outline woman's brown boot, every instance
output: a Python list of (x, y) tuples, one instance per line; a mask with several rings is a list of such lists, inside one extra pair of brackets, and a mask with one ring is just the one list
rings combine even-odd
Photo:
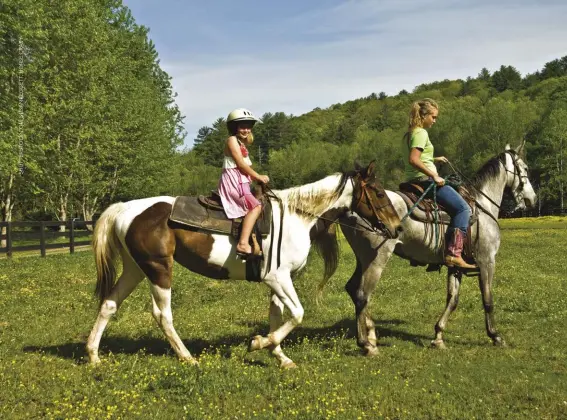
[(466, 262), (461, 256), (466, 236), (459, 228), (455, 228), (452, 233), (448, 235), (447, 248), (445, 259), (445, 264), (449, 267), (456, 267), (468, 269), (475, 269), (478, 267), (476, 265), (472, 265)]

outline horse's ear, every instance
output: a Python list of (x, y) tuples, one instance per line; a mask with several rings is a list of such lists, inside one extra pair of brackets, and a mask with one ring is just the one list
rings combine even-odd
[(374, 175), (376, 164), (375, 165), (375, 160), (372, 160), (366, 169), (366, 177), (370, 177), (370, 176)]
[(519, 156), (523, 156), (525, 151), (525, 139), (522, 139), (522, 141), (520, 145), (515, 149), (516, 151)]
[(505, 149), (505, 151), (511, 150), (511, 148), (510, 144), (506, 144)]

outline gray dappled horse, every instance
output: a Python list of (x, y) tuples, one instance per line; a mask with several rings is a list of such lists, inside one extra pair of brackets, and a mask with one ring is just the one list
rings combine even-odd
[[(370, 298), (381, 276), (383, 270), (392, 254), (423, 263), (443, 264), (443, 244), (436, 245), (431, 225), (407, 217), (402, 222), (402, 230), (398, 238), (390, 239), (368, 230), (358, 229), (368, 224), (356, 214), (349, 214), (341, 219), (341, 228), (356, 257), (356, 270), (345, 286), (355, 306), (357, 325), (358, 345), (369, 355), (377, 354), (377, 338), (374, 324), (367, 307)], [(528, 178), (528, 169), (522, 157), (524, 153), (524, 142), (514, 150), (507, 146), (504, 152), (488, 161), (476, 174), (468, 188), (478, 204), (478, 220), (472, 229), (472, 245), (479, 271), (479, 283), (484, 308), (486, 330), (495, 345), (504, 345), (504, 341), (495, 328), (493, 313), (492, 283), (495, 270), (495, 259), (500, 243), (500, 228), (497, 220), (505, 189), (509, 188), (512, 192), (518, 209), (535, 206), (536, 195)], [(438, 348), (446, 348), (442, 337), (450, 315), (457, 306), (462, 273), (455, 269), (448, 269), (446, 307), (435, 327), (435, 337), (431, 344)], [(400, 218), (407, 214), (408, 208), (403, 199), (395, 192), (386, 191)]]
[[(195, 360), (175, 330), (171, 306), (171, 294), (174, 261), (192, 271), (213, 279), (246, 279), (246, 265), (236, 258), (235, 249), (236, 241), (228, 235), (205, 232), (173, 222), (169, 218), (175, 198), (163, 196), (113, 204), (104, 211), (96, 225), (93, 242), (97, 271), (96, 293), (100, 301), (99, 313), (87, 342), (87, 351), (91, 363), (100, 363), (98, 351), (102, 335), (110, 319), (117, 311), (121, 304), (146, 276), (149, 281), (152, 300), (152, 314), (180, 359), (196, 364)], [(319, 230), (319, 223), (325, 219), (332, 221), (350, 210), (370, 220), (374, 227), (383, 226), (381, 220), (393, 225), (391, 218), (397, 218), (397, 214), (389, 207), (381, 207), (382, 192), (377, 188), (373, 162), (368, 167), (345, 173), (334, 174), (311, 184), (272, 192), (273, 229), (263, 243), (262, 280), (271, 290), (270, 319), (270, 333), (265, 337), (256, 335), (250, 343), (250, 351), (268, 348), (284, 368), (294, 367), (295, 363), (283, 353), (280, 344), (289, 333), (302, 322), (304, 310), (293, 285), (291, 275), (305, 266), (311, 245), (315, 243), (322, 252), (327, 274), (336, 268), (337, 251)], [(116, 280), (116, 263), (122, 259), (122, 273)], [(283, 315), (284, 307), (290, 311), (292, 317), (284, 322)]]

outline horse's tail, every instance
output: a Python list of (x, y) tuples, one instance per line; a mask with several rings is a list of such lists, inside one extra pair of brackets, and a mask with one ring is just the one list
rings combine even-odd
[(337, 269), (339, 256), (339, 247), (337, 237), (337, 230), (335, 224), (331, 224), (324, 229), (313, 239), (313, 243), (315, 246), (318, 253), (323, 259), (325, 265), (324, 276), (317, 288), (316, 302), (319, 304), (321, 300), (324, 288), (328, 281)]
[(94, 229), (93, 244), (97, 273), (97, 281), (95, 291), (95, 295), (99, 298), (100, 306), (110, 294), (116, 279), (116, 261), (121, 245), (115, 231), (115, 224), (117, 218), (125, 208), (125, 203), (115, 203), (106, 209), (98, 220)]

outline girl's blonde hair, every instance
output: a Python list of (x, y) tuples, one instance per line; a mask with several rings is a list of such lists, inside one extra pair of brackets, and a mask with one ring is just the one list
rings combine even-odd
[(411, 133), (414, 129), (419, 127), (423, 127), (423, 119), (433, 112), (433, 110), (439, 110), (439, 107), (436, 101), (430, 98), (425, 98), (415, 102), (412, 105), (409, 116), (408, 133)]
[[(231, 136), (236, 136), (239, 140), (243, 140), (238, 137), (238, 130), (237, 132), (238, 125), (238, 121), (232, 121), (228, 123), (227, 124), (227, 128)], [(245, 143), (249, 145), (253, 143), (254, 139), (254, 136), (251, 130), (245, 141)]]

